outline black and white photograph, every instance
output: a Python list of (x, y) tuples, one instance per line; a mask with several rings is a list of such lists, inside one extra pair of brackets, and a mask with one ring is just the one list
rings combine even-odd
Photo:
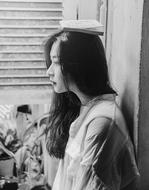
[(149, 190), (149, 0), (0, 0), (0, 190)]

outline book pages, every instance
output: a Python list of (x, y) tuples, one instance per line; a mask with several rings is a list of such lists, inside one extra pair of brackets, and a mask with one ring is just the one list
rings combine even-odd
[(62, 20), (64, 21), (60, 21), (60, 27), (65, 31), (72, 31), (81, 32), (97, 35), (103, 35), (104, 30), (104, 26), (102, 24), (95, 20)]

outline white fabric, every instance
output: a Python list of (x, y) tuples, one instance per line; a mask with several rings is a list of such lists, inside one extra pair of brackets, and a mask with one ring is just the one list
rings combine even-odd
[(45, 137), (44, 135), (42, 138), (42, 142), (43, 158), (44, 170), (44, 174), (47, 180), (47, 182), (51, 187), (53, 184), (53, 182), (57, 171), (59, 160), (55, 158), (50, 156), (46, 148)]
[[(60, 189), (67, 190), (76, 190), (77, 184), (79, 180), (76, 180), (76, 174), (81, 167), (83, 167), (82, 163), (80, 162), (82, 161), (83, 145), (87, 131), (87, 128), (91, 121), (98, 117), (103, 117), (111, 119), (111, 120), (116, 119), (117, 124), (122, 127), (122, 132), (124, 132), (126, 129), (125, 123), (123, 118), (115, 102), (111, 101), (104, 100), (102, 101), (97, 101), (99, 102), (95, 105), (86, 109), (85, 113), (80, 120), (80, 118), (79, 118), (74, 122), (72, 124), (70, 128), (71, 133), (72, 132), (76, 130), (72, 128), (76, 126), (77, 130), (76, 128), (77, 133), (75, 137), (70, 136), (66, 149), (66, 152), (64, 160), (61, 160), (60, 163), (56, 177), (54, 183), (52, 190), (62, 190)], [(82, 173), (86, 173), (84, 172), (83, 171), (84, 169), (82, 168)], [(124, 127), (125, 129), (124, 131), (123, 129)]]

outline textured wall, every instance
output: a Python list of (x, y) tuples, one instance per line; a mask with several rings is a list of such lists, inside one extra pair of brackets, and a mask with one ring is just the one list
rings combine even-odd
[(138, 91), (139, 81), (139, 73), (141, 41), (142, 20), (143, 0), (131, 0), (133, 1), (125, 0), (126, 1), (120, 0), (116, 0), (114, 1), (110, 0), (108, 4), (108, 26), (107, 41), (106, 45), (107, 49), (107, 55), (108, 61), (110, 68), (111, 79), (114, 86), (118, 92), (121, 98), (121, 102), (123, 111), (132, 137), (137, 147), (137, 124), (138, 120), (137, 116), (138, 110), (138, 97), (139, 89)]
[(78, 11), (79, 16), (78, 18), (81, 19), (96, 19), (98, 16), (98, 11), (99, 11), (97, 7), (97, 1), (101, 1), (99, 0), (93, 0), (95, 1), (87, 0), (63, 0), (63, 2), (64, 12), (63, 10), (64, 19), (77, 19), (77, 13)]
[(142, 42), (141, 55), (140, 74), (140, 93), (139, 97), (140, 101), (139, 118), (139, 166), (141, 174), (141, 185), (140, 190), (148, 190), (149, 188), (149, 1), (145, 0), (144, 3), (143, 19), (142, 36)]

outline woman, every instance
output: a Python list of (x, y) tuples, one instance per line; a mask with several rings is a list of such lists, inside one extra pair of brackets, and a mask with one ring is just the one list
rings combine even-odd
[(107, 64), (104, 49), (101, 40), (97, 35), (89, 34), (81, 32), (67, 31), (62, 30), (56, 33), (49, 38), (45, 46), (45, 52), (48, 70), (47, 71), (50, 79), (54, 94), (53, 104), (51, 112), (51, 117), (49, 125), (47, 129), (47, 148), (50, 155), (60, 158), (60, 162), (53, 186), (52, 190), (105, 190), (134, 189), (133, 185), (135, 185), (138, 174), (137, 168), (135, 162), (133, 148), (127, 132), (123, 117), (118, 107), (115, 102), (116, 93), (111, 87), (109, 82)]

